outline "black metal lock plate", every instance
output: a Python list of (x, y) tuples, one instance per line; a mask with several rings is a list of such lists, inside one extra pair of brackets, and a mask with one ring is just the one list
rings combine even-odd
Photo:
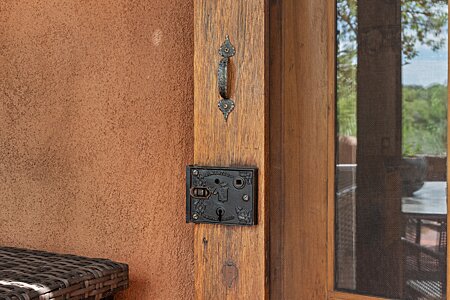
[(186, 170), (187, 185), (186, 188), (186, 221), (196, 223), (209, 223), (229, 225), (255, 225), (257, 220), (256, 196), (257, 194), (257, 169), (253, 168), (235, 168), (213, 167), (188, 166)]

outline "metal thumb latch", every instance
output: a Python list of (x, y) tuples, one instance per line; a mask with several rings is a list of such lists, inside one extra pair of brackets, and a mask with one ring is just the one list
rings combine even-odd
[(234, 101), (230, 97), (228, 87), (229, 89), (228, 76), (228, 66), (230, 58), (235, 55), (235, 48), (231, 43), (227, 34), (225, 41), (219, 49), (219, 53), (223, 58), (220, 60), (218, 70), (218, 85), (219, 93), (222, 98), (219, 102), (218, 106), (220, 110), (223, 114), (226, 122), (229, 115), (235, 106)]

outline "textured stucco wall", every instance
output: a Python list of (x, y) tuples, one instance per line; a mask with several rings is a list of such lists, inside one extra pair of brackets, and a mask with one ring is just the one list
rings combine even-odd
[(184, 224), (183, 169), (192, 158), (193, 56), (193, 0), (2, 0), (0, 7), (0, 244), (109, 258), (129, 263), (131, 270), (131, 287), (119, 299), (192, 299), (193, 279), (192, 227)]

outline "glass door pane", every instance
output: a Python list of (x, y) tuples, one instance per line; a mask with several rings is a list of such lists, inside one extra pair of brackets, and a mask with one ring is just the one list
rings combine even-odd
[(447, 224), (447, 121), (448, 85), (448, 0), (337, 0), (337, 80), (336, 127), (335, 254), (335, 288), (342, 291), (398, 299), (446, 299)]

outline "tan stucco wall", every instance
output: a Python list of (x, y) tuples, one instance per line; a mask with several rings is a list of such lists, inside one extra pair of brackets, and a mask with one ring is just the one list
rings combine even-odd
[(119, 299), (191, 299), (193, 292), (192, 226), (184, 224), (184, 166), (192, 159), (193, 62), (193, 0), (13, 0), (0, 3), (0, 244), (108, 258), (129, 263), (131, 271), (131, 288)]

